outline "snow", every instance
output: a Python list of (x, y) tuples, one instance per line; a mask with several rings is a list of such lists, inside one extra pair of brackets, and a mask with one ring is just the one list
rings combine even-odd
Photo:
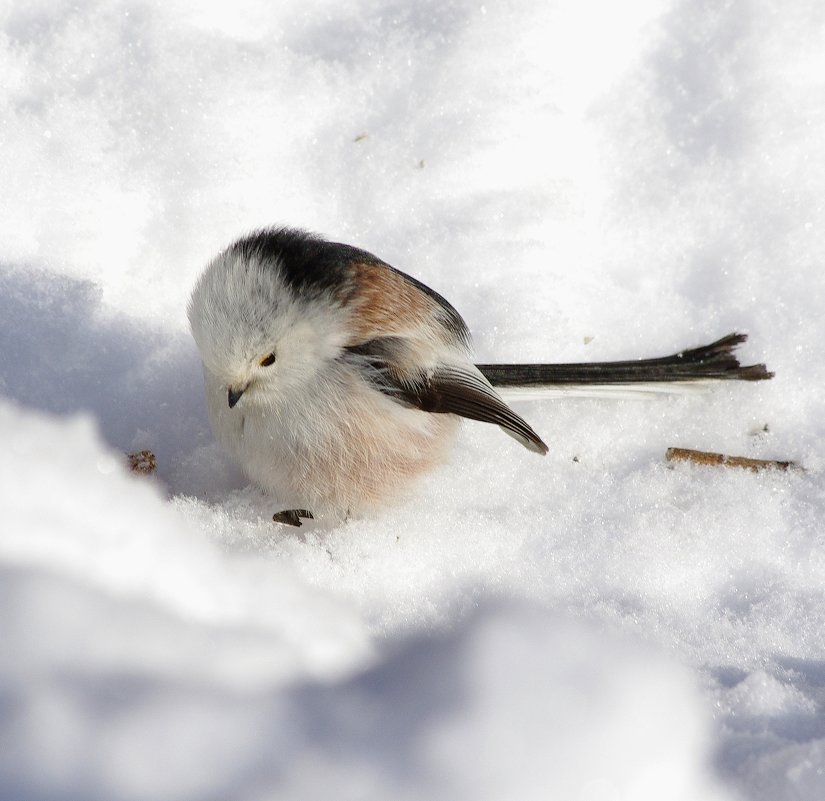
[[(14, 0), (0, 6), (0, 304), (0, 799), (540, 798), (813, 801), (825, 796), (825, 554), (823, 267), (825, 12), (816, 0), (713, 3), (691, 0), (486, 3), (372, 0), (264, 3)], [(274, 508), (223, 458), (207, 426), (198, 358), (184, 319), (188, 292), (209, 258), (244, 231), (274, 223), (299, 225), (370, 250), (448, 296), (472, 327), (479, 361), (577, 361), (662, 355), (741, 329), (751, 334), (742, 356), (777, 371), (774, 381), (651, 400), (567, 399), (521, 402), (517, 408), (551, 447), (542, 460), (490, 427), (466, 424), (451, 463), (422, 482), (409, 501), (375, 519), (292, 531), (269, 522)], [(806, 472), (743, 472), (664, 463), (668, 445), (799, 461)], [(147, 447), (158, 456), (156, 478), (127, 475), (123, 454)]]

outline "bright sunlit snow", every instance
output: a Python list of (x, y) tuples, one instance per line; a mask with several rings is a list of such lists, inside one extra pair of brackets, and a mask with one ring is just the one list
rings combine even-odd
[[(5, 0), (0, 15), (0, 799), (190, 799), (561, 799), (573, 801), (818, 801), (825, 796), (825, 325), (825, 8), (819, 0), (474, 2), (187, 2)], [(240, 234), (271, 223), (301, 226), (371, 251), (449, 297), (473, 329), (479, 361), (585, 361), (664, 355), (741, 329), (751, 335), (740, 356), (776, 370), (775, 380), (651, 400), (563, 399), (517, 406), (551, 448), (542, 460), (490, 426), (466, 423), (451, 462), (419, 485), (409, 501), (375, 519), (297, 530), (271, 523), (277, 504), (249, 487), (216, 447), (206, 420), (199, 360), (185, 322), (188, 294), (207, 261)], [(800, 462), (806, 472), (752, 472), (665, 463), (669, 445)], [(147, 448), (158, 456), (155, 479), (128, 475), (123, 454)]]

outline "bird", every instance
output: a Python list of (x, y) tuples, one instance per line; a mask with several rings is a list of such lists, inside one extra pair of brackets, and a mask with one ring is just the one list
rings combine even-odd
[(495, 424), (534, 454), (545, 455), (549, 447), (530, 425), (505, 402), (499, 390), (537, 392), (551, 387), (653, 384), (721, 379), (761, 380), (772, 377), (763, 364), (742, 367), (731, 351), (747, 337), (736, 332), (707, 345), (658, 359), (578, 364), (474, 364), (469, 328), (454, 307), (437, 292), (366, 251), (297, 228), (272, 226), (245, 234), (214, 257), (195, 283), (187, 309), (191, 331), (202, 361), (209, 421), (217, 440), (250, 480), (283, 507), (272, 516), (275, 521), (295, 526), (315, 517), (343, 520), (370, 515), (407, 496), (418, 479), (448, 459), (461, 418)]

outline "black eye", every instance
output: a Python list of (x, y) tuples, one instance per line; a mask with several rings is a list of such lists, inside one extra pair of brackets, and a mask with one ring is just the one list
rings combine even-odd
[(272, 365), (275, 361), (276, 357), (274, 353), (270, 353), (269, 355), (261, 359), (259, 363), (261, 367), (267, 367)]

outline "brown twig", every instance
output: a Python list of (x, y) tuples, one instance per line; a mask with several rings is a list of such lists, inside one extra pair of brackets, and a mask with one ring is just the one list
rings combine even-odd
[(728, 467), (735, 467), (748, 469), (754, 471), (769, 469), (788, 470), (802, 470), (801, 466), (792, 461), (765, 460), (739, 456), (732, 456), (718, 453), (675, 447), (667, 448), (666, 457), (667, 461), (685, 461), (697, 464)]
[(148, 450), (143, 450), (135, 453), (127, 454), (129, 469), (136, 474), (145, 475), (152, 475), (156, 470), (157, 466), (155, 454)]

